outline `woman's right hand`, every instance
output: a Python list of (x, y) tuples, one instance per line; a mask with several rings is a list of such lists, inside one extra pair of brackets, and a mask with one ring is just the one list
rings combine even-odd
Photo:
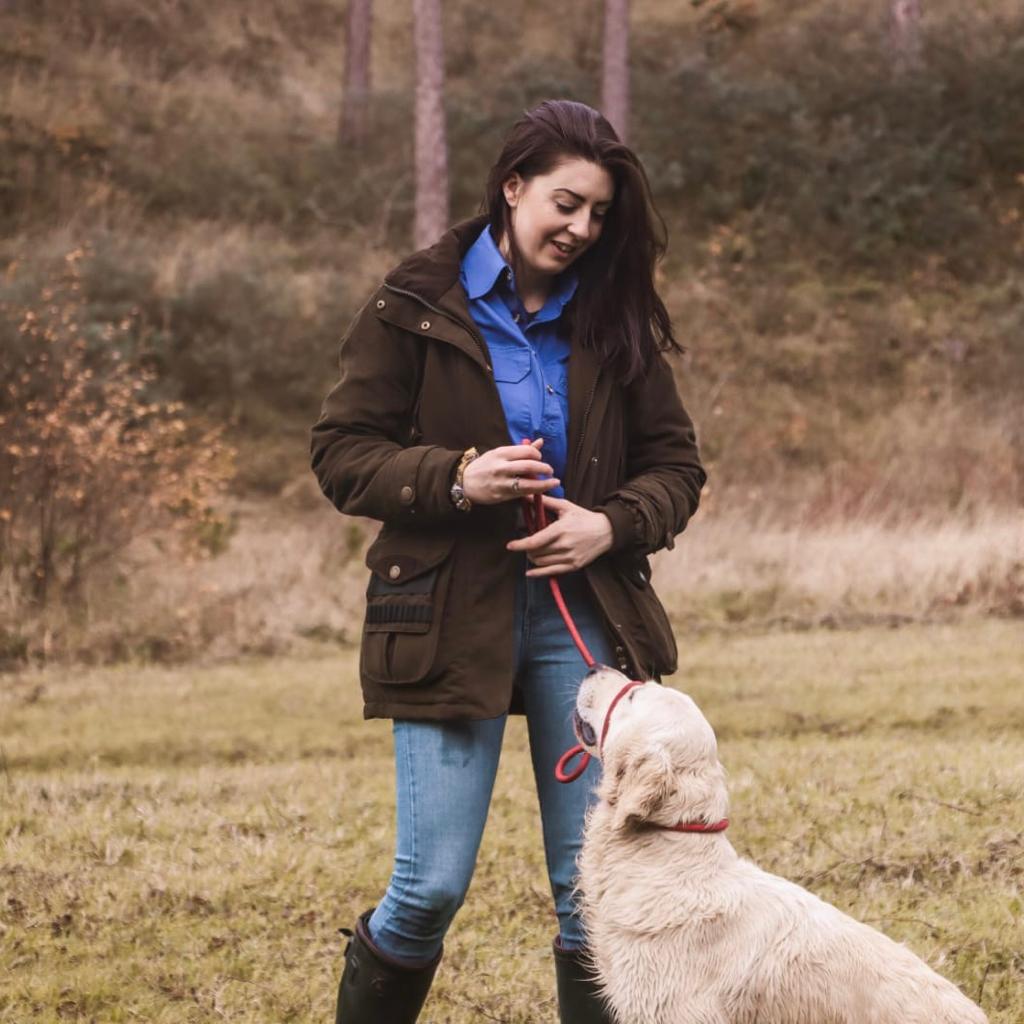
[(539, 493), (545, 493), (558, 486), (560, 481), (556, 478), (541, 480), (535, 478), (553, 473), (552, 467), (543, 461), (539, 450), (543, 443), (542, 437), (527, 444), (511, 445), (490, 449), (468, 463), (463, 475), (463, 489), (470, 502), (477, 504), (495, 504)]

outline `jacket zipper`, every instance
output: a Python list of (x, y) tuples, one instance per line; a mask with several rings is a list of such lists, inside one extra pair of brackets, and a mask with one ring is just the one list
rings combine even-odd
[(569, 474), (574, 484), (578, 484), (577, 473), (582, 471), (577, 470), (582, 452), (585, 435), (586, 426), (595, 396), (597, 384), (600, 374), (600, 368), (598, 368), (591, 387), (585, 407), (576, 451), (573, 457), (572, 468), (578, 471)]

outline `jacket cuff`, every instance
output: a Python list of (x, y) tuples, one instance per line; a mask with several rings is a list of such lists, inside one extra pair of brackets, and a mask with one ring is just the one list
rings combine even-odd
[(453, 519), (466, 515), (456, 508), (450, 499), (450, 488), (455, 469), (462, 455), (462, 450), (456, 451), (438, 446), (416, 446), (402, 451), (395, 458), (390, 471), (389, 489), (393, 496), (399, 519), (411, 522), (442, 519)]
[(594, 507), (594, 511), (604, 513), (611, 523), (613, 534), (612, 545), (608, 553), (614, 553), (642, 542), (643, 526), (641, 514), (635, 505), (612, 497), (606, 504)]

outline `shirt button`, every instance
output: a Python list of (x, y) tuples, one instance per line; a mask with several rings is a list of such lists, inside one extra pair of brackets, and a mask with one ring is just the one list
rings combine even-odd
[(406, 485), (400, 489), (400, 498), (402, 502), (407, 504), (412, 502), (414, 492), (412, 486)]
[(430, 329), (431, 324), (429, 320), (424, 320), (420, 325), (420, 329), (425, 331)]
[(376, 308), (381, 309), (385, 307), (386, 303), (384, 299), (379, 299), (376, 303)]
[(546, 384), (547, 392), (550, 394), (554, 394), (554, 390), (552, 386), (549, 384), (547, 386)]
[(397, 579), (401, 573), (400, 565), (394, 564), (389, 567), (388, 572), (389, 578), (393, 580)]
[(520, 314), (517, 312), (513, 314), (513, 320), (515, 323), (519, 323), (520, 319)]

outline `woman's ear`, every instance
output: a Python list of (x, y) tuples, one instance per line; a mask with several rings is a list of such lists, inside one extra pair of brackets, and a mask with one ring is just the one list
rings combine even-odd
[(521, 175), (517, 172), (513, 172), (505, 181), (502, 186), (504, 195), (509, 207), (514, 209), (518, 203), (524, 183)]

